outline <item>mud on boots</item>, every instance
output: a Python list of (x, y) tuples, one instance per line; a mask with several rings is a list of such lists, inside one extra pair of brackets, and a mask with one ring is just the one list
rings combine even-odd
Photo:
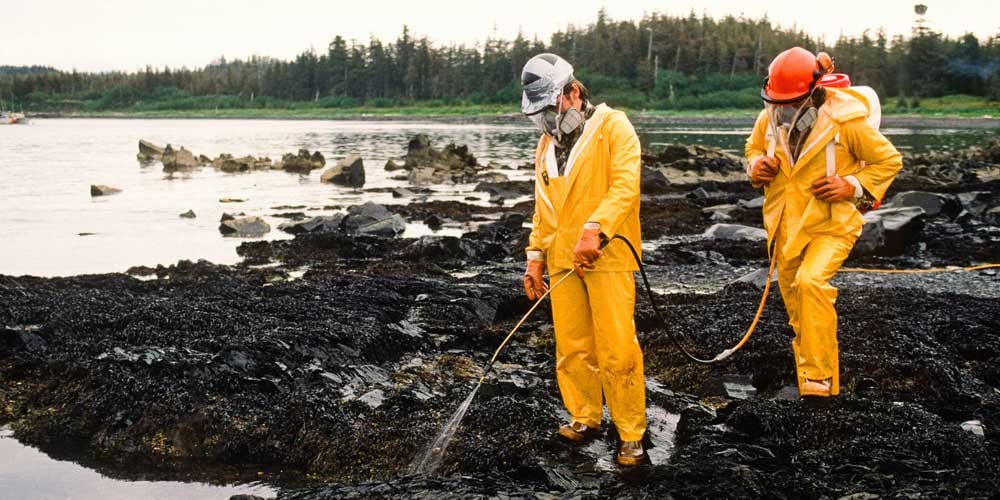
[[(771, 63), (761, 94), (766, 107), (759, 115), (746, 144), (747, 173), (754, 188), (764, 188), (763, 221), (767, 231), (768, 248), (774, 248), (779, 286), (794, 334), (792, 345), (800, 396), (827, 397), (839, 394), (839, 356), (837, 342), (837, 314), (834, 306), (838, 291), (829, 283), (851, 251), (864, 226), (861, 211), (880, 201), (902, 165), (900, 152), (878, 131), (878, 96), (862, 87), (835, 88), (822, 86), (821, 81), (834, 70), (833, 61), (826, 53), (815, 54), (796, 46), (779, 54)], [(842, 79), (826, 78), (834, 83)]]
[(525, 294), (533, 300), (546, 291), (543, 274), (546, 269), (551, 277), (575, 269), (551, 294), (556, 346), (556, 376), (564, 405), (572, 420), (558, 429), (559, 436), (575, 443), (592, 439), (600, 433), (603, 404), (606, 400), (620, 440), (615, 462), (626, 467), (649, 463), (642, 442), (646, 429), (643, 359), (633, 319), (637, 262), (623, 245), (600, 246), (612, 235), (620, 234), (639, 246), (640, 142), (626, 115), (603, 104), (592, 105), (588, 89), (574, 77), (572, 65), (557, 55), (539, 54), (528, 61), (522, 72), (522, 111), (541, 131), (535, 155), (535, 204), (524, 279)]

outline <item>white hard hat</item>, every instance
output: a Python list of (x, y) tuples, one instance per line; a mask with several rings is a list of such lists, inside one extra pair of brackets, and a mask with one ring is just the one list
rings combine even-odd
[(564, 87), (574, 79), (573, 68), (567, 61), (556, 55), (549, 53), (544, 53), (535, 56), (526, 63), (521, 73), (522, 97), (522, 112), (528, 115), (535, 114), (551, 105), (555, 105)]

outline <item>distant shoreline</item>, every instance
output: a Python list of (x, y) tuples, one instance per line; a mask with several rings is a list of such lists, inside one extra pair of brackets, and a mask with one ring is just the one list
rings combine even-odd
[[(424, 121), (461, 124), (530, 124), (519, 113), (408, 113), (404, 112), (348, 113), (312, 113), (301, 110), (252, 110), (136, 112), (45, 112), (29, 114), (30, 119), (142, 119), (173, 120), (184, 119), (213, 120), (320, 120), (343, 121)], [(663, 112), (628, 112), (629, 117), (634, 124), (691, 125), (704, 126), (750, 126), (757, 114), (757, 110), (710, 110), (703, 113), (697, 113), (686, 111), (677, 113)], [(1000, 129), (1000, 118), (946, 115), (889, 114), (882, 117), (882, 127), (937, 127), (990, 129)]]

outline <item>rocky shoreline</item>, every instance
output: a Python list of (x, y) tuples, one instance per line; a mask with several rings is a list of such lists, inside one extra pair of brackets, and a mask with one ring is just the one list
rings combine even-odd
[[(581, 449), (561, 443), (552, 432), (564, 417), (553, 375), (551, 317), (545, 305), (526, 324), (478, 395), (435, 477), (412, 476), (407, 467), (473, 387), (488, 356), (529, 305), (519, 287), (531, 203), (480, 205), (413, 199), (407, 204), (354, 208), (335, 222), (320, 220), (288, 241), (246, 241), (238, 248), (244, 262), (226, 267), (201, 261), (109, 274), (54, 278), (0, 276), (0, 420), (23, 441), (50, 452), (67, 450), (110, 474), (126, 477), (167, 477), (264, 479), (283, 487), (279, 498), (465, 497), (636, 497), (873, 498), (877, 496), (992, 497), (1000, 485), (1000, 281), (995, 270), (916, 275), (838, 275), (843, 396), (830, 402), (800, 402), (794, 394), (789, 329), (778, 291), (772, 290), (758, 333), (730, 362), (712, 368), (687, 364), (665, 335), (668, 327), (706, 356), (730, 346), (744, 331), (758, 303), (761, 283), (736, 279), (767, 264), (760, 233), (760, 193), (747, 186), (739, 160), (720, 151), (692, 146), (673, 146), (644, 154), (642, 223), (649, 270), (669, 324), (660, 325), (644, 295), (638, 300), (636, 320), (646, 359), (653, 466), (623, 476), (610, 465), (614, 431)], [(1000, 142), (951, 154), (909, 157), (883, 211), (869, 213), (866, 234), (846, 266), (909, 269), (1000, 262)], [(430, 221), (473, 224), (462, 236), (400, 237), (393, 224)], [(530, 181), (494, 183), (496, 193), (531, 194)], [(454, 148), (462, 178), (480, 173)], [(375, 223), (379, 231), (358, 231)]]

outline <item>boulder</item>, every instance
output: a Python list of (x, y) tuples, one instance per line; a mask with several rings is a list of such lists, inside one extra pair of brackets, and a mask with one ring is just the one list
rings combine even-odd
[(293, 234), (314, 233), (341, 232), (341, 223), (345, 217), (342, 213), (330, 216), (317, 216), (305, 221), (279, 224), (278, 229)]
[(641, 170), (640, 190), (644, 193), (662, 193), (669, 189), (670, 183), (666, 176), (658, 169), (649, 167), (644, 165)]
[(92, 197), (105, 196), (118, 193), (122, 191), (121, 189), (105, 185), (91, 185), (90, 192)]
[(288, 172), (306, 174), (310, 173), (314, 169), (322, 168), (325, 164), (325, 159), (322, 154), (318, 152), (312, 153), (305, 149), (300, 149), (297, 154), (288, 153), (283, 156), (281, 162), (274, 167), (279, 168)]
[(386, 161), (384, 168), (384, 170), (389, 171), (401, 170), (405, 168), (404, 165), (398, 164), (391, 159)]
[(993, 201), (993, 194), (986, 191), (975, 191), (957, 194), (959, 201), (964, 209), (974, 216), (979, 216), (989, 209), (990, 202)]
[(356, 188), (361, 188), (365, 183), (365, 172), (362, 158), (359, 154), (354, 154), (338, 161), (336, 165), (332, 166), (322, 173), (321, 178), (321, 182), (330, 183)]
[(480, 182), (474, 189), (474, 191), (485, 192), (490, 194), (490, 202), (498, 204), (502, 204), (507, 200), (532, 195), (534, 191), (533, 181), (507, 181), (505, 182)]
[(868, 212), (864, 215), (865, 225), (861, 235), (855, 244), (852, 254), (857, 255), (870, 255), (893, 256), (902, 254), (909, 245), (916, 243), (920, 240), (920, 235), (926, 215), (922, 207), (893, 207)]
[(953, 195), (935, 193), (920, 191), (905, 191), (897, 194), (893, 197), (888, 205), (892, 207), (918, 207), (922, 208), (928, 217), (934, 217), (942, 214), (950, 217), (954, 217), (962, 210), (962, 206), (958, 199)]
[[(474, 156), (470, 153), (467, 146), (458, 146), (454, 144), (448, 144), (441, 151), (432, 147), (430, 139), (426, 134), (418, 134), (412, 138), (408, 144), (407, 151), (402, 168), (410, 172), (408, 180), (415, 183), (467, 182), (471, 178), (475, 176), (481, 167)], [(387, 163), (386, 168), (391, 170), (395, 167), (396, 163)]]
[(196, 169), (201, 166), (199, 162), (191, 152), (182, 147), (175, 150), (168, 144), (165, 148), (161, 158), (165, 172), (172, 172)]
[(227, 217), (225, 213), (219, 227), (220, 233), (226, 236), (239, 237), (258, 237), (270, 232), (270, 225), (260, 217), (254, 216), (235, 217), (231, 216)]
[(379, 236), (394, 237), (402, 233), (405, 229), (405, 222), (402, 217), (389, 211), (385, 206), (370, 202), (364, 204), (351, 207), (341, 223), (342, 229), (350, 234), (370, 234)]
[(157, 146), (146, 140), (140, 138), (138, 149), (137, 158), (140, 162), (147, 163), (160, 160), (164, 151), (164, 147)]
[(1000, 226), (1000, 206), (996, 206), (986, 211), (983, 215), (983, 220), (987, 223), (994, 226)]
[(717, 223), (708, 228), (703, 235), (707, 238), (719, 240), (739, 240), (766, 241), (767, 237), (767, 233), (764, 229), (736, 224), (731, 224)]
[(196, 218), (196, 215), (194, 211), (189, 209), (189, 210), (183, 213), (179, 214), (180, 219), (181, 218), (186, 218), (191, 219)]

